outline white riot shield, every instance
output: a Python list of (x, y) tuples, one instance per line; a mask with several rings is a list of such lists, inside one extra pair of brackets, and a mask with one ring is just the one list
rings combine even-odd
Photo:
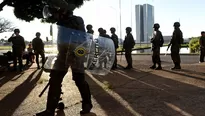
[(52, 54), (56, 53), (56, 49), (58, 51), (56, 55), (54, 55), (48, 56), (48, 58), (44, 66), (44, 69), (48, 71), (53, 70), (61, 70), (66, 71), (70, 66), (72, 69), (72, 71), (81, 73), (85, 71), (83, 70), (87, 70), (93, 74), (101, 75), (105, 75), (108, 74), (114, 62), (115, 54), (115, 49), (113, 41), (111, 39), (97, 36), (86, 33), (81, 31), (75, 30), (61, 26), (58, 26), (57, 46), (53, 50), (54, 53), (50, 53)]

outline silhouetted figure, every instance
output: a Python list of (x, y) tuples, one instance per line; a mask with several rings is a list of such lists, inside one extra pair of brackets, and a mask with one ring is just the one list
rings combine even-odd
[(14, 58), (13, 60), (14, 64), (14, 70), (17, 70), (17, 57), (18, 59), (20, 72), (21, 71), (23, 70), (23, 66), (22, 59), (23, 53), (25, 49), (25, 43), (24, 39), (20, 34), (19, 36), (20, 30), (18, 29), (16, 29), (15, 28), (14, 33), (8, 40), (8, 42), (12, 42), (13, 46), (12, 44), (13, 59)]
[[(58, 103), (60, 99), (61, 91), (61, 84), (65, 75), (66, 75), (67, 71), (66, 60), (61, 60), (67, 58), (66, 54), (70, 51), (68, 51), (68, 46), (64, 45), (65, 44), (58, 43), (58, 50), (59, 52), (57, 56), (57, 60), (55, 62), (54, 66), (59, 66), (60, 70), (58, 69), (51, 70), (50, 75), (49, 84), (50, 84), (48, 92), (47, 103), (47, 105), (46, 110), (36, 115), (39, 116), (54, 116)], [(75, 61), (82, 67), (79, 67), (71, 66), (72, 72), (72, 77), (75, 82), (76, 86), (77, 86), (81, 96), (82, 100), (82, 109), (79, 114), (85, 114), (89, 113), (92, 108), (91, 95), (90, 91), (89, 86), (85, 79), (85, 75), (83, 62), (79, 61)], [(85, 32), (84, 20), (81, 17), (73, 15), (73, 11), (74, 9), (61, 13), (59, 13), (53, 14), (55, 18), (57, 21), (57, 25), (61, 27), (58, 28), (60, 32), (57, 34), (63, 34), (61, 35), (67, 34), (66, 29), (67, 28), (69, 28)], [(73, 57), (73, 55), (70, 56)]]
[(180, 56), (179, 54), (181, 45), (183, 42), (183, 34), (179, 27), (180, 27), (180, 23), (179, 22), (175, 22), (174, 25), (174, 30), (171, 41), (170, 42), (168, 46), (168, 49), (171, 45), (171, 57), (173, 61), (174, 65), (174, 67), (170, 69), (173, 69), (171, 70), (177, 69), (181, 69), (180, 62), (181, 64)]
[(132, 51), (132, 47), (133, 49), (135, 45), (135, 43), (134, 39), (131, 33), (132, 29), (131, 27), (127, 27), (126, 30), (127, 36), (126, 34), (125, 39), (123, 44), (123, 48), (125, 51), (125, 56), (128, 64), (126, 68), (124, 69), (129, 69), (133, 68), (132, 63), (132, 53), (131, 55)]
[(200, 47), (200, 63), (204, 62), (205, 52), (205, 33), (203, 30), (201, 33), (200, 41), (199, 39)]
[(94, 27), (90, 24), (89, 23), (86, 27), (87, 31), (87, 33), (94, 34), (94, 30), (92, 28)]
[(110, 38), (110, 36), (108, 35), (106, 30), (104, 28), (103, 33), (103, 37)]
[(42, 68), (45, 62), (44, 46), (44, 44), (41, 38), (40, 37), (41, 35), (38, 31), (36, 34), (36, 38), (33, 39), (32, 42), (33, 49), (36, 56), (36, 62), (38, 69), (40, 69), (39, 60), (39, 54), (41, 56), (42, 60)]
[[(153, 29), (154, 27), (154, 32), (152, 40), (151, 38), (152, 48), (152, 52), (153, 50), (152, 58), (153, 66), (149, 67), (152, 69), (160, 70), (162, 69), (161, 65), (160, 54), (160, 47), (162, 47), (164, 42), (164, 40), (162, 34), (159, 30), (160, 26), (157, 22), (155, 25), (154, 23)], [(158, 64), (158, 66), (156, 69), (156, 64)]]
[(104, 32), (103, 28), (99, 28), (98, 30), (99, 34), (99, 36), (102, 36), (102, 38), (104, 34), (103, 30)]
[(34, 55), (33, 50), (32, 43), (29, 43), (27, 50), (28, 54), (28, 59), (26, 64), (28, 65), (30, 60), (31, 63), (34, 63)]
[(111, 34), (112, 34), (111, 37), (112, 41), (113, 40), (115, 48), (115, 59), (113, 64), (112, 69), (116, 69), (117, 67), (117, 48), (119, 47), (118, 44), (118, 36), (115, 34), (116, 30), (114, 27), (110, 28)]

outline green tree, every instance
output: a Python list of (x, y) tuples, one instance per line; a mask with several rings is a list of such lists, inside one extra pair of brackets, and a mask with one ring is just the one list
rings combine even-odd
[[(43, 7), (47, 4), (49, 4), (46, 2), (50, 0), (4, 0), (0, 5), (0, 11), (4, 9), (2, 8), (7, 5), (13, 7), (14, 7), (14, 15), (18, 18), (25, 21), (29, 22), (33, 20), (34, 20), (34, 18), (42, 19), (43, 18), (42, 13)], [(77, 7), (81, 7), (79, 6), (83, 5), (84, 1), (89, 1), (87, 0), (64, 0), (67, 2), (73, 4)], [(47, 22), (51, 22), (51, 20), (47, 20)], [(55, 0), (58, 1), (60, 0)]]
[(192, 38), (189, 43), (190, 52), (193, 53), (198, 53), (200, 49), (199, 40), (200, 37), (192, 37)]

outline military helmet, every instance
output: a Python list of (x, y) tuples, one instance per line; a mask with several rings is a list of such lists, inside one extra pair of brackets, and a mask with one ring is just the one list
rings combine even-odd
[(175, 22), (174, 25), (174, 27), (180, 27), (180, 23), (179, 22)]
[(153, 27), (154, 28), (160, 28), (160, 25), (157, 23), (155, 23)]
[(37, 31), (36, 36), (40, 36), (41, 35), (39, 31), (38, 33)]
[(115, 32), (117, 30), (113, 27), (111, 27), (110, 30), (111, 32)]
[(132, 30), (132, 28), (131, 27), (127, 27), (126, 30), (127, 31), (131, 32)]
[(19, 29), (15, 29), (14, 32), (14, 33), (18, 32), (16, 33), (20, 33), (20, 30)]
[(91, 23), (90, 25), (89, 23), (86, 27), (87, 29), (91, 29), (92, 27)]
[(98, 31), (98, 32), (102, 32), (103, 30), (103, 28), (99, 28)]

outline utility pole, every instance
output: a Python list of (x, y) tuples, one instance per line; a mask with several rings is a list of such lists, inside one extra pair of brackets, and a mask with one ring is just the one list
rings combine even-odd
[(121, 0), (119, 0), (119, 4), (120, 16), (120, 37), (122, 40), (122, 22), (121, 19), (122, 21), (121, 16)]

